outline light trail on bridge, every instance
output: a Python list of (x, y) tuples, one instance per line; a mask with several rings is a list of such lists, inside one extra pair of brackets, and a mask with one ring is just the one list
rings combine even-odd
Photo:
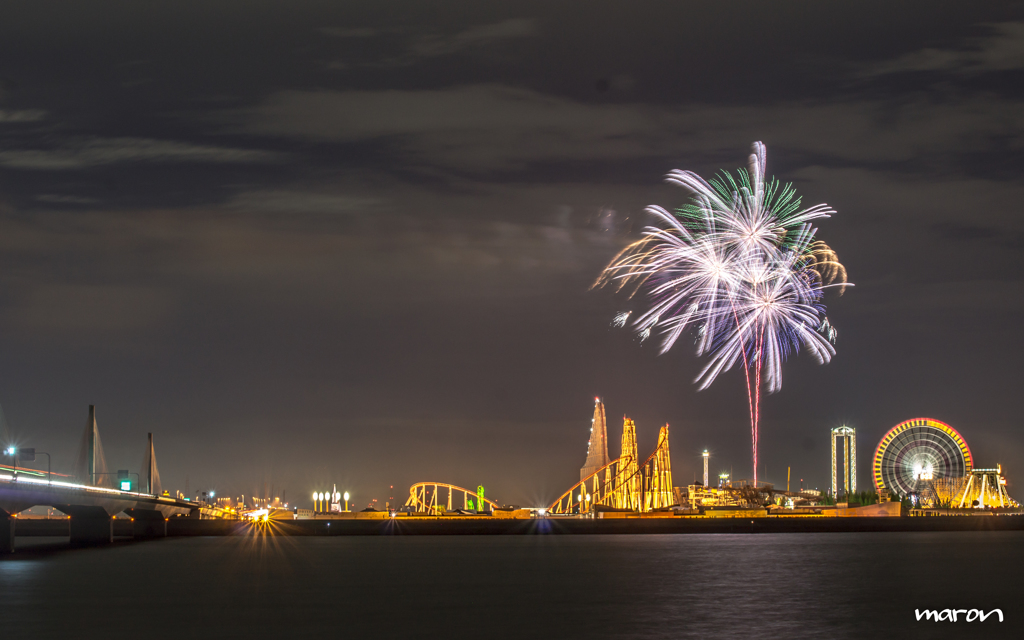
[(0, 475), (0, 481), (7, 481), (14, 485), (21, 484), (31, 484), (36, 486), (66, 489), (84, 490), (115, 495), (143, 497), (174, 501), (175, 500), (167, 496), (158, 496), (151, 494), (146, 494), (138, 492), (125, 491), (90, 485), (86, 485), (61, 481), (44, 480), (33, 477), (24, 477), (20, 475), (20, 468), (19, 475), (16, 479), (13, 475)]

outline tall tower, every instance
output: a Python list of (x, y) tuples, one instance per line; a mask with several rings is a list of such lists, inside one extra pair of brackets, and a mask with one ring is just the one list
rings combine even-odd
[(587, 457), (586, 461), (580, 472), (580, 479), (584, 479), (609, 463), (605, 409), (603, 404), (599, 398), (595, 398), (595, 405)]
[(709, 452), (705, 449), (702, 454), (703, 460), (703, 484), (705, 488), (708, 487), (709, 477)]
[(843, 449), (843, 463), (842, 486), (844, 493), (848, 495), (856, 491), (856, 455), (855, 428), (844, 426), (831, 429), (832, 495), (837, 497), (839, 490), (839, 478), (837, 466), (837, 442), (841, 440)]

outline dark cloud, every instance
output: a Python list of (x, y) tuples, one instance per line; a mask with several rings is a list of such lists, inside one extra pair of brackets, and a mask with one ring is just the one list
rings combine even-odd
[(55, 148), (43, 149), (10, 149), (0, 150), (0, 166), (15, 169), (57, 171), (131, 162), (145, 162), (166, 163), (170, 162), (231, 163), (272, 162), (278, 158), (275, 154), (260, 150), (229, 148), (205, 145), (198, 145), (172, 141), (134, 138), (92, 138), (69, 140)]
[(534, 19), (512, 18), (489, 24), (480, 24), (455, 32), (432, 29), (425, 27), (402, 26), (380, 29), (368, 27), (326, 27), (318, 29), (320, 34), (344, 40), (375, 38), (379, 37), (400, 42), (398, 53), (393, 53), (394, 46), (389, 47), (385, 53), (375, 58), (366, 56), (365, 52), (352, 56), (352, 60), (334, 60), (327, 64), (328, 68), (337, 70), (361, 67), (395, 69), (419, 64), (427, 59), (439, 58), (462, 54), (480, 54), (482, 50), (538, 35), (538, 29)]
[(94, 198), (78, 196), (51, 194), (36, 195), (35, 200), (48, 204), (65, 205), (90, 205), (95, 204), (99, 201)]
[(1024, 23), (1018, 22), (984, 25), (991, 33), (984, 37), (969, 37), (959, 48), (926, 48), (877, 65), (867, 73), (875, 75), (912, 72), (950, 72), (960, 74), (973, 74), (1024, 69)]
[(26, 110), (0, 110), (0, 123), (12, 123), (35, 122), (43, 120), (46, 116), (46, 112), (41, 110), (28, 109)]
[(303, 214), (317, 214), (366, 213), (374, 210), (381, 201), (376, 198), (362, 197), (343, 194), (305, 190), (281, 190), (239, 192), (225, 206), (249, 212), (269, 212)]
[(336, 27), (324, 27), (317, 30), (321, 33), (328, 36), (339, 38), (366, 38), (378, 35), (380, 32), (376, 29), (368, 27), (356, 27), (352, 28)]
[(585, 157), (592, 159), (633, 157), (667, 151), (667, 144), (657, 144), (659, 113), (652, 113), (640, 106), (592, 106), (528, 90), (494, 85), (482, 85), (430, 91), (286, 92), (273, 96), (260, 106), (240, 113), (242, 133), (280, 135), (325, 141), (342, 142), (393, 138), (398, 146), (408, 151), (412, 160), (424, 160), (471, 170), (491, 170), (513, 167), (525, 161)]
[(509, 19), (497, 23), (474, 26), (450, 36), (426, 35), (420, 37), (413, 43), (412, 53), (419, 56), (432, 57), (452, 54), (476, 47), (486, 46), (509, 40), (532, 37), (537, 35), (538, 31), (534, 21), (526, 19)]
[(745, 107), (705, 105), (592, 104), (517, 88), (494, 85), (477, 85), (425, 91), (281, 92), (270, 97), (260, 106), (237, 113), (239, 132), (309, 139), (322, 142), (389, 141), (410, 161), (435, 163), (470, 171), (510, 170), (538, 162), (577, 160), (595, 161), (666, 157), (683, 147), (696, 156), (735, 156), (755, 138), (783, 145), (788, 152), (849, 163), (907, 163), (903, 170), (928, 170), (937, 162), (948, 165), (957, 155), (990, 150), (995, 146), (1018, 148), (1024, 144), (1024, 110), (1019, 102), (981, 97), (939, 102), (920, 96), (901, 102), (865, 99), (839, 103), (806, 102)]

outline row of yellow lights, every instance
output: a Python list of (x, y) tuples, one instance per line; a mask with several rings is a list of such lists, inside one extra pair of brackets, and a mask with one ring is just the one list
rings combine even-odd
[(347, 491), (343, 494), (335, 493), (333, 495), (329, 492), (314, 492), (311, 498), (315, 501), (321, 501), (330, 500), (336, 503), (341, 497), (348, 502), (350, 495)]

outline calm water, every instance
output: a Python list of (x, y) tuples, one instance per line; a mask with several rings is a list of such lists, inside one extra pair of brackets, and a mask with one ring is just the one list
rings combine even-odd
[[(0, 560), (0, 636), (7, 638), (355, 638), (923, 638), (1024, 637), (1024, 532), (743, 535), (335, 537), (283, 538), (179, 538), (68, 551), (63, 542), (19, 537), (19, 553)], [(1006, 622), (954, 623), (914, 622), (914, 608), (1002, 608)]]

